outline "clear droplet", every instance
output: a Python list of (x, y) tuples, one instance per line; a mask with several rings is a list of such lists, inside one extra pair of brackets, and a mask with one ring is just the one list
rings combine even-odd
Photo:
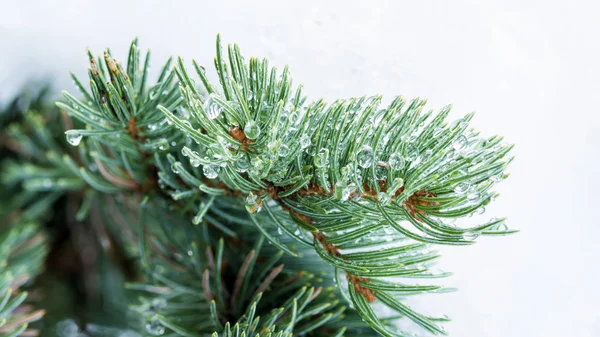
[(254, 99), (254, 95), (252, 91), (250, 91), (249, 93), (248, 91), (247, 100), (249, 102), (250, 102)]
[(167, 304), (166, 298), (158, 297), (153, 299), (152, 300), (150, 304), (150, 310), (151, 310), (156, 313), (160, 312), (162, 309), (166, 308)]
[(244, 133), (247, 138), (253, 140), (259, 137), (259, 136), (261, 132), (259, 125), (254, 121), (252, 120), (248, 122), (244, 128)]
[(252, 165), (254, 169), (255, 170), (260, 172), (261, 171), (264, 169), (265, 165), (264, 161), (259, 157), (255, 157), (252, 161)]
[(78, 146), (80, 143), (82, 139), (82, 135), (76, 130), (69, 130), (65, 132), (66, 136), (66, 139), (69, 144), (73, 146)]
[(457, 151), (463, 150), (467, 145), (467, 140), (465, 136), (464, 135), (460, 135), (460, 136), (453, 140), (452, 143), (453, 148)]
[(200, 165), (200, 161), (196, 158), (192, 157), (191, 159), (190, 157), (190, 165), (193, 167), (199, 167)]
[(480, 196), (479, 193), (475, 192), (471, 193), (470, 192), (467, 196), (467, 200), (472, 203), (474, 203), (478, 201)]
[(282, 157), (286, 157), (289, 153), (289, 149), (288, 145), (284, 144), (281, 144), (277, 151), (278, 156)]
[(145, 327), (148, 333), (152, 335), (157, 336), (164, 334), (165, 330), (164, 326), (161, 324), (158, 318), (153, 318), (147, 322), (146, 323)]
[(405, 148), (406, 153), (405, 160), (409, 161), (411, 162), (416, 161), (419, 156), (419, 152), (417, 148), (412, 144), (407, 144), (406, 149)]
[(372, 165), (374, 158), (373, 151), (371, 147), (367, 145), (366, 145), (358, 152), (357, 157), (358, 163), (362, 168), (366, 168)]
[(177, 161), (178, 162), (174, 162), (171, 166), (171, 170), (172, 168), (173, 173), (177, 174), (179, 173), (178, 166), (182, 164), (181, 163)]
[(250, 192), (246, 198), (245, 203), (245, 207), (249, 213), (259, 213), (262, 208), (262, 202), (256, 195), (251, 192)]
[(304, 149), (308, 148), (311, 144), (311, 139), (308, 135), (304, 134), (303, 134), (300, 139), (300, 145), (302, 149)]
[(378, 201), (383, 205), (388, 205), (391, 200), (390, 196), (387, 193), (383, 192), (378, 192), (377, 195)]
[(468, 241), (472, 241), (476, 239), (480, 236), (480, 233), (474, 232), (465, 232), (463, 235), (463, 239)]
[(210, 179), (213, 179), (217, 177), (220, 169), (220, 167), (216, 165), (212, 164), (208, 165), (203, 166), (203, 172), (206, 177)]
[(485, 207), (482, 207), (478, 208), (475, 212), (475, 214), (480, 215), (484, 214), (485, 212)]
[(455, 193), (459, 194), (463, 194), (467, 192), (469, 190), (470, 186), (468, 183), (464, 182), (460, 183), (454, 188)]
[(390, 156), (388, 163), (391, 170), (399, 170), (403, 168), (405, 163), (405, 161), (403, 157), (399, 154), (395, 153)]
[(213, 119), (217, 118), (222, 112), (222, 107), (210, 97), (205, 101), (203, 108), (203, 109), (207, 115), (208, 118), (212, 120)]
[(329, 165), (329, 150), (326, 148), (321, 148), (318, 153), (314, 158), (314, 163), (317, 168), (322, 168), (328, 165)]

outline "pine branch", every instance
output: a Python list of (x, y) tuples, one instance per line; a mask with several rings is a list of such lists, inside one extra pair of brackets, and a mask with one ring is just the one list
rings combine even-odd
[[(43, 118), (33, 114), (26, 115), (35, 136), (28, 135), (22, 127), (15, 127), (11, 136), (22, 152), (34, 159), (29, 163), (8, 160), (4, 167), (6, 184), (21, 185), (31, 196), (41, 192), (49, 197), (73, 191), (86, 195), (78, 215), (82, 219), (89, 215), (90, 205), (101, 204), (103, 213), (102, 222), (132, 258), (138, 260), (144, 282), (127, 285), (144, 295), (135, 307), (150, 334), (200, 335), (214, 332), (226, 335), (252, 334), (295, 335), (308, 333), (325, 336), (362, 333), (365, 323), (383, 336), (405, 336), (397, 330), (395, 319), (381, 316), (378, 306), (385, 305), (431, 334), (443, 334), (444, 317), (426, 317), (405, 305), (405, 296), (445, 291), (439, 285), (415, 285), (411, 280), (448, 276), (431, 269), (438, 255), (430, 245), (471, 245), (480, 235), (504, 235), (516, 232), (507, 228), (503, 219), (495, 219), (467, 228), (452, 226), (453, 219), (480, 213), (498, 195), (491, 189), (504, 178), (512, 147), (497, 136), (486, 138), (468, 126), (472, 113), (450, 124), (446, 122), (450, 107), (424, 112), (425, 100), (396, 97), (385, 107), (380, 96), (309, 102), (302, 94), (302, 87), (294, 88), (287, 66), (280, 74), (263, 59), (244, 60), (235, 44), (224, 54), (218, 37), (215, 65), (220, 85), (211, 84), (203, 67), (193, 61), (194, 77), (189, 73), (180, 57), (173, 66), (170, 59), (162, 69), (155, 85), (148, 86), (149, 52), (143, 62), (135, 39), (124, 67), (107, 50), (101, 60), (90, 55), (89, 90), (73, 77), (82, 94), (81, 100), (65, 92), (65, 101), (55, 104), (64, 113), (66, 140), (76, 151), (65, 150), (45, 128)], [(354, 309), (345, 310), (344, 300)]]

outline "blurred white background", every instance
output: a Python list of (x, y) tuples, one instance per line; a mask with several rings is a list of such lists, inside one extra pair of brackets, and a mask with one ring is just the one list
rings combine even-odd
[(154, 75), (169, 55), (180, 55), (211, 67), (216, 33), (220, 32), (225, 42), (239, 43), (245, 55), (267, 56), (277, 65), (289, 64), (296, 83), (302, 83), (309, 97), (330, 99), (367, 94), (401, 95), (428, 97), (431, 109), (454, 103), (454, 116), (477, 110), (474, 125), (488, 135), (498, 133), (516, 145), (510, 178), (499, 186), (500, 197), (485, 215), (509, 216), (511, 228), (519, 228), (521, 233), (507, 238), (488, 238), (469, 248), (444, 248), (440, 267), (456, 274), (444, 283), (459, 288), (458, 292), (427, 299), (423, 306), (433, 313), (447, 313), (454, 321), (446, 326), (452, 336), (467, 337), (600, 336), (600, 242), (599, 190), (600, 136), (600, 3), (595, 1), (298, 1), (183, 2), (173, 1), (62, 1), (4, 1), (0, 16), (0, 98), (7, 99), (29, 78), (50, 77), (57, 88), (76, 91), (69, 77), (69, 70), (84, 78), (87, 70), (86, 45), (99, 55), (108, 45), (116, 57), (124, 60), (132, 37), (140, 36), (142, 49), (151, 47)]

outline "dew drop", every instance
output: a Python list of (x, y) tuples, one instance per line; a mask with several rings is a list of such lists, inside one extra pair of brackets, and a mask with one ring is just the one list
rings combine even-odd
[(464, 149), (467, 145), (467, 140), (465, 136), (464, 135), (460, 135), (460, 136), (453, 140), (452, 142), (452, 146), (455, 150), (459, 151)]
[(152, 335), (157, 336), (164, 334), (165, 330), (164, 326), (161, 324), (158, 318), (152, 318), (151, 320), (146, 323), (145, 327), (148, 333)]
[(468, 183), (464, 182), (460, 183), (454, 188), (455, 193), (459, 194), (463, 194), (467, 192), (469, 190), (470, 186)]
[(476, 192), (472, 192), (474, 193), (469, 193), (467, 196), (467, 200), (472, 203), (474, 203), (479, 200), (480, 194)]
[(286, 157), (289, 153), (289, 149), (288, 145), (282, 143), (277, 151), (278, 156), (282, 157)]
[(246, 198), (245, 201), (245, 207), (248, 212), (254, 214), (252, 213), (257, 213), (261, 211), (262, 207), (262, 202), (256, 195), (251, 192), (250, 192)]
[(469, 241), (473, 241), (479, 237), (480, 235), (480, 233), (474, 232), (465, 232), (463, 235), (463, 239)]
[(366, 145), (358, 152), (357, 157), (358, 163), (362, 168), (366, 168), (372, 165), (374, 158), (373, 151), (371, 147), (367, 145)]
[(210, 97), (209, 97), (204, 104), (203, 109), (207, 115), (208, 118), (212, 120), (216, 118), (221, 114), (222, 110), (221, 106)]
[(389, 195), (387, 193), (383, 192), (378, 192), (377, 194), (377, 198), (379, 202), (383, 205), (386, 205), (390, 203), (391, 199)]
[(395, 170), (399, 170), (403, 168), (405, 163), (404, 159), (400, 154), (396, 153), (395, 153), (391, 155), (389, 159), (389, 165), (390, 169)]
[(311, 139), (308, 135), (304, 134), (303, 134), (300, 139), (300, 145), (302, 149), (304, 149), (308, 148), (311, 144)]
[(326, 148), (321, 148), (318, 153), (314, 158), (314, 163), (317, 168), (322, 168), (328, 165), (329, 165), (329, 150)]
[(203, 166), (203, 172), (205, 176), (209, 179), (213, 179), (217, 177), (219, 172), (220, 168), (219, 166), (212, 164), (207, 165)]
[(76, 130), (69, 130), (65, 132), (66, 136), (66, 139), (69, 144), (73, 146), (78, 146), (80, 143), (82, 139), (82, 135)]
[(248, 122), (244, 128), (244, 133), (247, 138), (253, 140), (259, 137), (259, 136), (261, 132), (259, 125), (254, 121), (252, 120)]
[(196, 158), (192, 158), (194, 157), (190, 158), (190, 165), (193, 167), (199, 167), (200, 165), (200, 161)]

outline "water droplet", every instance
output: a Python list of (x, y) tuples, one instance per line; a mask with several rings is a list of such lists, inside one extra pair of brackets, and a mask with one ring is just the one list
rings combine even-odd
[(167, 306), (167, 302), (165, 298), (159, 297), (152, 299), (151, 303), (150, 304), (150, 310), (154, 312), (155, 313), (159, 312)]
[(479, 199), (480, 196), (479, 193), (475, 192), (471, 193), (470, 192), (467, 196), (467, 200), (472, 203), (476, 203)]
[(207, 165), (203, 166), (203, 172), (205, 176), (209, 179), (213, 179), (217, 177), (219, 172), (220, 168), (219, 166), (212, 164)]
[(162, 151), (168, 150), (169, 149), (169, 145), (167, 140), (164, 138), (162, 138), (159, 142), (158, 149)]
[(478, 215), (481, 215), (485, 213), (485, 207), (481, 207), (479, 208), (474, 212)]
[(390, 156), (388, 163), (391, 170), (399, 170), (403, 168), (405, 163), (405, 161), (403, 157), (399, 154), (395, 153)]
[(419, 156), (419, 152), (417, 148), (412, 144), (407, 144), (406, 147), (405, 151), (406, 153), (405, 159), (412, 162), (416, 160)]
[(358, 164), (363, 168), (366, 168), (372, 165), (374, 158), (373, 151), (371, 147), (367, 145), (364, 145), (357, 155)]
[(191, 159), (190, 157), (190, 165), (193, 167), (199, 167), (200, 165), (200, 161), (196, 158), (192, 157)]
[(76, 130), (69, 130), (65, 132), (66, 136), (66, 139), (69, 144), (73, 146), (78, 146), (80, 143), (82, 139), (82, 135)]
[(388, 205), (391, 200), (390, 196), (387, 193), (383, 192), (378, 192), (377, 194), (377, 198), (379, 202), (383, 205)]
[(308, 135), (304, 134), (303, 134), (300, 139), (300, 145), (302, 149), (304, 149), (308, 148), (311, 144), (311, 139)]
[(173, 173), (177, 174), (179, 173), (178, 166), (182, 164), (181, 163), (177, 161), (178, 162), (174, 162), (171, 166), (171, 170), (172, 168)]
[(245, 207), (249, 213), (255, 213), (259, 212), (262, 208), (262, 200), (258, 199), (256, 195), (251, 192), (250, 192), (246, 198), (245, 203)]
[(452, 143), (452, 147), (457, 151), (463, 150), (467, 145), (467, 140), (465, 136), (464, 135), (460, 135), (460, 136), (453, 140)]
[(236, 168), (238, 172), (242, 173), (246, 172), (249, 166), (249, 163), (246, 157), (243, 157), (237, 161), (236, 162)]
[(282, 157), (286, 157), (289, 153), (289, 149), (288, 145), (282, 143), (277, 151), (278, 156)]
[(250, 139), (254, 140), (254, 139), (258, 138), (261, 133), (261, 130), (259, 126), (255, 121), (252, 120), (248, 122), (244, 128), (244, 133), (247, 138)]
[(322, 168), (328, 165), (329, 165), (329, 150), (326, 148), (321, 148), (318, 153), (314, 158), (314, 163), (317, 168)]
[(164, 334), (165, 330), (164, 326), (161, 324), (158, 318), (153, 318), (147, 322), (146, 323), (145, 327), (148, 333), (152, 335), (157, 336)]
[(466, 232), (463, 234), (463, 238), (464, 240), (473, 241), (476, 239), (480, 236), (480, 233), (474, 232)]
[(265, 166), (265, 164), (263, 160), (259, 157), (255, 157), (252, 161), (252, 165), (254, 169), (254, 170), (259, 172), (263, 170)]
[(508, 226), (504, 223), (502, 223), (498, 225), (497, 230), (500, 231), (506, 231), (508, 230)]
[(248, 91), (247, 100), (249, 102), (250, 102), (254, 99), (254, 95), (252, 91), (250, 91), (249, 93)]
[(463, 194), (467, 192), (469, 190), (470, 186), (468, 183), (464, 182), (460, 183), (454, 188), (455, 193), (459, 194)]
[(278, 226), (277, 231), (280, 236), (281, 234), (282, 236), (283, 232), (280, 226), (279, 228)]
[(208, 118), (212, 120), (216, 118), (221, 114), (222, 110), (221, 106), (210, 97), (205, 101), (203, 108), (203, 109), (207, 115)]

